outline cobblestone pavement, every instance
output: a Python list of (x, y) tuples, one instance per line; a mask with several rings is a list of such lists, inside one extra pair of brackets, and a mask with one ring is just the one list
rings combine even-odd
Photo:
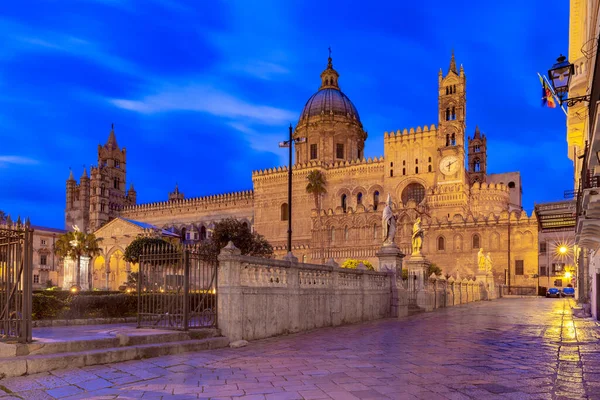
[(322, 329), (311, 332), (252, 342), (246, 348), (224, 349), (108, 365), (54, 371), (49, 373), (0, 380), (1, 388), (7, 393), (4, 398), (41, 399), (61, 398), (86, 399), (196, 399), (227, 399), (239, 397), (245, 399), (549, 399), (585, 398), (600, 399), (600, 328), (595, 321), (573, 319), (571, 311), (572, 299), (515, 298), (471, 304), (418, 315), (401, 320), (386, 320), (350, 326)]

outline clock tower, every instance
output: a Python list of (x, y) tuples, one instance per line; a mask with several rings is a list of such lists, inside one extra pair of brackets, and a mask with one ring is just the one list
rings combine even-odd
[(452, 53), (449, 69), (446, 75), (440, 70), (439, 75), (438, 120), (439, 120), (436, 140), (438, 149), (437, 184), (466, 182), (464, 141), (466, 126), (466, 78), (462, 64), (457, 71), (454, 53)]

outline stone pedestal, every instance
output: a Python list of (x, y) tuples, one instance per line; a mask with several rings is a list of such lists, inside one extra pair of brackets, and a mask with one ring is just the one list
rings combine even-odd
[(412, 256), (407, 260), (404, 263), (408, 271), (408, 292), (414, 294), (416, 302), (416, 306), (425, 311), (432, 311), (433, 309), (434, 294), (430, 287), (428, 280), (428, 272), (431, 262), (421, 255), (417, 256)]
[(382, 272), (393, 271), (397, 276), (401, 277), (402, 273), (402, 263), (405, 256), (401, 251), (399, 247), (394, 243), (382, 246), (379, 252), (376, 253), (376, 255), (379, 259), (379, 263), (378, 270)]
[(391, 317), (397, 317), (399, 318), (408, 316), (408, 295), (406, 289), (403, 285), (402, 280), (402, 266), (404, 255), (395, 243), (385, 244), (376, 254), (379, 259), (379, 263), (378, 270), (381, 272), (388, 272), (391, 276), (390, 282), (392, 298), (391, 299)]
[(482, 271), (478, 271), (476, 275), (476, 282), (483, 282), (487, 293), (487, 300), (491, 300), (496, 298), (494, 277), (492, 273), (487, 273)]

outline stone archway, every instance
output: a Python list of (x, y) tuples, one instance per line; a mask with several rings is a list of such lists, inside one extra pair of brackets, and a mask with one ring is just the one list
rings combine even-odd
[(104, 256), (100, 255), (95, 258), (92, 265), (92, 278), (91, 282), (92, 286), (92, 289), (100, 289), (105, 288), (104, 281), (105, 283), (106, 263)]

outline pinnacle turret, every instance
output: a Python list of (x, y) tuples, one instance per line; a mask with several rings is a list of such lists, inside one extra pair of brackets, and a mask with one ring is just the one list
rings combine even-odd
[(454, 50), (452, 50), (451, 60), (450, 61), (449, 72), (451, 71), (457, 74), (456, 63), (454, 54)]
[(337, 71), (333, 68), (331, 54), (331, 48), (329, 48), (329, 52), (328, 63), (327, 68), (320, 74), (322, 82), (321, 86), (318, 90), (325, 89), (335, 89), (339, 90), (338, 81), (339, 75)]
[(118, 146), (114, 130), (114, 124), (111, 125), (111, 130), (106, 144), (105, 145), (106, 148), (110, 150), (117, 150)]
[(68, 181), (75, 181), (74, 177), (73, 172), (71, 169), (70, 172), (69, 176)]

